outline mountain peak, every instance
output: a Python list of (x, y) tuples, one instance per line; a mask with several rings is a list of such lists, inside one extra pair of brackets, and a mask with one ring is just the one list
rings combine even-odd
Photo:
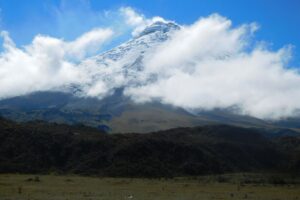
[(153, 23), (145, 28), (138, 36), (139, 37), (153, 33), (159, 31), (165, 33), (174, 30), (179, 30), (180, 28), (180, 26), (175, 23), (171, 22), (157, 21)]

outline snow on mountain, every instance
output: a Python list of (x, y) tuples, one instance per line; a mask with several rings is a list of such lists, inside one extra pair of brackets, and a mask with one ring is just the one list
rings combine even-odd
[(145, 28), (140, 34), (128, 41), (106, 52), (87, 59), (80, 64), (80, 68), (86, 72), (88, 72), (84, 78), (88, 80), (86, 85), (80, 87), (84, 92), (90, 96), (100, 97), (108, 93), (112, 93), (114, 89), (130, 85), (137, 85), (149, 79), (149, 77), (145, 77), (145, 75), (139, 72), (143, 72), (143, 59), (145, 55), (156, 47), (169, 39), (173, 31), (179, 30), (180, 26), (171, 22), (162, 22), (158, 21)]

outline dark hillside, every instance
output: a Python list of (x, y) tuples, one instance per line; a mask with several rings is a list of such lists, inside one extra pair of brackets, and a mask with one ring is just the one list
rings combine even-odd
[[(297, 170), (298, 162), (295, 157), (294, 148), (290, 149), (291, 144), (284, 139), (278, 138), (274, 141), (263, 136), (257, 130), (221, 125), (207, 126), (192, 128), (180, 128), (146, 134), (119, 134), (111, 135), (100, 132), (95, 129), (82, 126), (73, 126), (53, 124), (49, 124), (42, 122), (33, 122), (18, 124), (1, 118), (0, 123), (0, 172), (45, 173), (55, 172), (68, 173), (91, 174), (107, 176), (147, 177), (178, 176), (223, 173), (227, 172), (266, 171), (293, 169)], [(289, 137), (292, 142), (294, 137)]]

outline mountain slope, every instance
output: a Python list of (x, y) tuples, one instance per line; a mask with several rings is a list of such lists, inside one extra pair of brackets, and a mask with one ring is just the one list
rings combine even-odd
[(53, 92), (40, 92), (4, 100), (0, 100), (0, 113), (3, 117), (22, 122), (27, 121), (41, 120), (51, 122), (73, 124), (82, 124), (94, 127), (114, 133), (138, 132), (143, 133), (179, 127), (191, 127), (208, 124), (228, 124), (246, 127), (251, 127), (264, 128), (271, 133), (275, 133), (281, 135), (294, 135), (298, 131), (291, 126), (286, 127), (277, 125), (281, 122), (272, 123), (246, 116), (242, 116), (226, 111), (215, 110), (213, 111), (200, 112), (196, 114), (191, 114), (183, 109), (159, 103), (136, 104), (122, 94), (122, 90), (116, 90), (116, 92), (112, 95), (100, 100), (96, 98), (84, 98), (73, 95), (69, 93)]
[(117, 91), (115, 94), (104, 99), (100, 100), (96, 98), (81, 98), (65, 93), (60, 93), (42, 92), (0, 101), (0, 111), (1, 115), (7, 118), (19, 121), (25, 121), (40, 120), (59, 123), (78, 124), (83, 124), (95, 127), (109, 126), (112, 132), (146, 132), (155, 131), (163, 129), (174, 128), (180, 126), (192, 126), (211, 123), (211, 120), (209, 121), (204, 118), (199, 118), (192, 115), (182, 109), (160, 104), (159, 103), (143, 104), (139, 105), (132, 102), (127, 98), (121, 95), (121, 91)]

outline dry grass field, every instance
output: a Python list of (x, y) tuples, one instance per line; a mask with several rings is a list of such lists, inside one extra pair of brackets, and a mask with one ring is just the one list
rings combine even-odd
[(293, 200), (300, 199), (300, 185), (295, 182), (293, 183), (282, 182), (278, 179), (270, 180), (264, 179), (257, 175), (245, 174), (241, 174), (217, 176), (208, 176), (188, 178), (160, 179), (143, 179), (87, 177), (71, 175), (64, 176), (50, 175), (37, 175), (2, 174), (0, 177), (0, 200), (82, 200), (112, 200), (121, 199), (158, 200), (194, 200), (227, 199), (281, 200)]

